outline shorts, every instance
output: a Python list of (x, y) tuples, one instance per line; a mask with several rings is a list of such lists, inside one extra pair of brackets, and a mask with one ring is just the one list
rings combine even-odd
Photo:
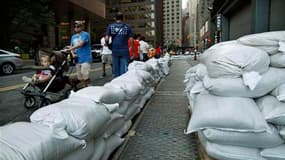
[(106, 63), (111, 64), (112, 64), (112, 55), (110, 54), (102, 54), (101, 59), (102, 59), (102, 63), (108, 64)]
[(89, 78), (90, 73), (91, 65), (90, 63), (83, 63), (81, 64), (76, 64), (77, 76), (78, 80), (88, 80)]

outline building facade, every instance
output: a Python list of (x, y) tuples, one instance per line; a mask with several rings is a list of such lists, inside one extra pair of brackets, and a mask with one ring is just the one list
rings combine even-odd
[(150, 43), (154, 45), (157, 41), (159, 44), (162, 40), (160, 31), (161, 26), (159, 16), (161, 14), (159, 8), (160, 4), (163, 0), (156, 0), (158, 1), (152, 0), (114, 0), (112, 1), (106, 1), (106, 15), (109, 22), (113, 21), (114, 16), (117, 11), (121, 11), (123, 13), (125, 22), (130, 25), (134, 33), (135, 34), (139, 34), (146, 37), (146, 40)]
[(165, 46), (167, 46), (171, 44), (176, 44), (174, 45), (182, 46), (182, 2), (181, 0), (166, 0), (168, 1), (163, 1), (163, 42)]
[(94, 43), (97, 41), (98, 37), (103, 31), (105, 27), (107, 22), (105, 18), (105, 4), (104, 0), (59, 0), (61, 1), (51, 0), (51, 7), (53, 8), (55, 15), (55, 26), (48, 26), (48, 36), (46, 37), (45, 44), (43, 44), (43, 47), (54, 48), (61, 48), (70, 44), (70, 38), (73, 33), (73, 25), (74, 20), (85, 20), (85, 30), (89, 32), (91, 37), (91, 42)]
[(217, 37), (222, 41), (233, 40), (238, 38), (244, 35), (249, 34), (271, 31), (285, 30), (285, 19), (281, 17), (285, 14), (285, 0), (250, 0), (246, 1), (232, 0), (234, 1), (226, 0), (215, 0), (213, 3), (213, 9), (211, 13), (213, 27), (212, 33), (214, 38)]

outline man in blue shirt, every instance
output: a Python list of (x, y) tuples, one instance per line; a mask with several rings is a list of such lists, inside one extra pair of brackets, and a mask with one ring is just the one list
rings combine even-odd
[(71, 51), (73, 58), (77, 59), (76, 60), (77, 78), (83, 83), (84, 87), (88, 86), (90, 82), (90, 77), (89, 79), (90, 74), (90, 70), (92, 61), (92, 56), (90, 44), (90, 37), (88, 32), (83, 31), (83, 27), (84, 21), (75, 21), (75, 24), (74, 29), (75, 33), (71, 38), (71, 47), (68, 49)]
[(113, 69), (114, 77), (117, 77), (123, 74), (127, 71), (128, 64), (130, 59), (129, 54), (128, 40), (130, 39), (132, 51), (134, 52), (133, 41), (133, 34), (131, 29), (130, 26), (122, 22), (123, 20), (123, 14), (119, 11), (116, 15), (114, 23), (108, 25), (106, 32), (106, 34), (105, 39), (108, 44), (109, 37), (112, 37), (112, 53)]

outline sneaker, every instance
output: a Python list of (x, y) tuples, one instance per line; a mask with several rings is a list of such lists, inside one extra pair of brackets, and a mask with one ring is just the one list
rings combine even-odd
[(27, 83), (32, 83), (32, 78), (26, 77), (28, 76), (24, 76), (23, 75), (22, 80)]

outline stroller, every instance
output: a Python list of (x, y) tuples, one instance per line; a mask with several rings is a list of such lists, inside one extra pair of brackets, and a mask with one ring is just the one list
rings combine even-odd
[[(77, 90), (76, 84), (77, 86), (78, 80), (76, 79), (72, 79), (65, 75), (63, 73), (68, 72), (69, 68), (69, 66), (74, 66), (74, 60), (68, 57), (72, 57), (69, 53), (64, 50), (63, 50), (59, 52), (47, 52), (51, 60), (51, 64), (55, 67), (55, 72), (49, 81), (47, 82), (37, 84), (31, 83), (26, 83), (21, 92), (24, 96), (25, 97), (24, 101), (24, 105), (26, 108), (30, 108), (46, 106), (46, 105), (57, 102), (63, 99), (68, 98), (69, 95), (72, 90)], [(66, 85), (67, 84), (70, 86), (66, 87)], [(69, 72), (72, 72), (72, 68), (71, 71)]]

